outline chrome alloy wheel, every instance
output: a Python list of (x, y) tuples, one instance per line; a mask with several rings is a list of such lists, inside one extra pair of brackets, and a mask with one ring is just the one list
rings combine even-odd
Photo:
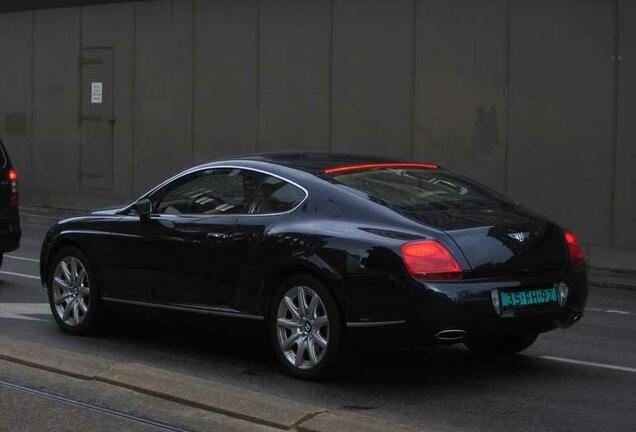
[(88, 311), (90, 295), (90, 288), (88, 274), (85, 267), (79, 259), (73, 256), (68, 256), (60, 260), (54, 272), (52, 284), (52, 295), (56, 313), (61, 320), (66, 324), (73, 327), (79, 325), (84, 319)]
[(311, 289), (305, 286), (298, 286), (290, 289), (282, 298), (278, 308), (276, 325), (279, 344), (285, 357), (291, 364), (300, 369), (310, 369), (318, 365), (325, 355), (329, 338), (329, 321), (326, 309), (319, 295)]

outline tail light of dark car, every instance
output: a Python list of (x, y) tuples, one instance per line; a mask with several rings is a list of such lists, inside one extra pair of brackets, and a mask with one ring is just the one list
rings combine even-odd
[(463, 274), (461, 267), (450, 251), (442, 244), (434, 240), (423, 240), (404, 244), (401, 249), (404, 262), (408, 271), (413, 277), (421, 279), (438, 280), (452, 280), (461, 279)]
[(568, 248), (570, 265), (573, 267), (585, 263), (584, 253), (582, 248), (577, 239), (572, 232), (566, 231), (564, 235)]
[(10, 192), (10, 196), (9, 203), (11, 207), (18, 207), (19, 205), (18, 181), (18, 175), (15, 169), (11, 168), (7, 173), (7, 177), (11, 189)]

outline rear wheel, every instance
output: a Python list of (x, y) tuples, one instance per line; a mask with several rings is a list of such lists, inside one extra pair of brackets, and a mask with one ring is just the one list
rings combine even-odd
[(536, 340), (539, 334), (535, 333), (522, 333), (520, 334), (500, 335), (477, 339), (470, 339), (465, 343), (467, 347), (477, 355), (489, 357), (496, 356), (503, 356), (516, 354), (530, 347)]
[(47, 288), (51, 310), (55, 320), (60, 328), (66, 332), (73, 334), (89, 334), (94, 330), (97, 323), (100, 311), (101, 301), (97, 287), (96, 279), (88, 258), (81, 250), (75, 247), (67, 247), (59, 251), (53, 259), (47, 282)]
[(269, 328), (272, 344), (277, 357), (282, 366), (294, 376), (307, 379), (317, 379), (326, 377), (333, 371), (343, 340), (343, 327), (339, 312), (333, 297), (320, 281), (308, 275), (296, 275), (289, 278), (281, 285), (272, 302), (269, 313)]

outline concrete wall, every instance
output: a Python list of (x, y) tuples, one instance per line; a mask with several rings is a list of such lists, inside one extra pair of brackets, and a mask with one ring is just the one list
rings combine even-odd
[[(636, 269), (636, 121), (636, 29), (636, 3), (626, 0), (210, 0), (159, 0), (4, 13), (0, 13), (0, 132), (20, 172), (23, 203), (86, 208), (129, 200), (165, 177), (189, 165), (227, 155), (279, 149), (315, 149), (362, 152), (435, 162), (468, 174), (572, 228), (584, 242), (593, 265)], [(113, 48), (114, 56), (113, 188), (103, 190), (81, 186), (82, 138), (79, 111), (81, 93), (79, 58), (83, 48)]]

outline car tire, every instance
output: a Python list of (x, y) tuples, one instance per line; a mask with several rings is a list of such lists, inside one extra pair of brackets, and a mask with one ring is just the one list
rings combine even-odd
[[(327, 288), (314, 276), (299, 274), (287, 278), (281, 285), (273, 297), (268, 314), (268, 328), (273, 349), (278, 360), (285, 370), (295, 377), (303, 379), (316, 380), (330, 377), (335, 371), (339, 358), (345, 347), (344, 328), (338, 307), (334, 298)], [(305, 300), (301, 309), (299, 299), (302, 292)]]
[(516, 354), (530, 347), (538, 338), (538, 333), (522, 333), (520, 334), (515, 334), (492, 336), (492, 337), (469, 340), (464, 344), (476, 354), (483, 357), (508, 356)]
[(0, 253), (0, 267), (2, 266), (3, 262), (3, 258), (4, 254), (2, 253)]
[(47, 290), (49, 302), (54, 319), (60, 328), (69, 334), (82, 335), (87, 335), (94, 332), (100, 318), (102, 306), (100, 292), (96, 276), (92, 265), (85, 253), (76, 247), (65, 247), (56, 254), (51, 262), (47, 277)]

